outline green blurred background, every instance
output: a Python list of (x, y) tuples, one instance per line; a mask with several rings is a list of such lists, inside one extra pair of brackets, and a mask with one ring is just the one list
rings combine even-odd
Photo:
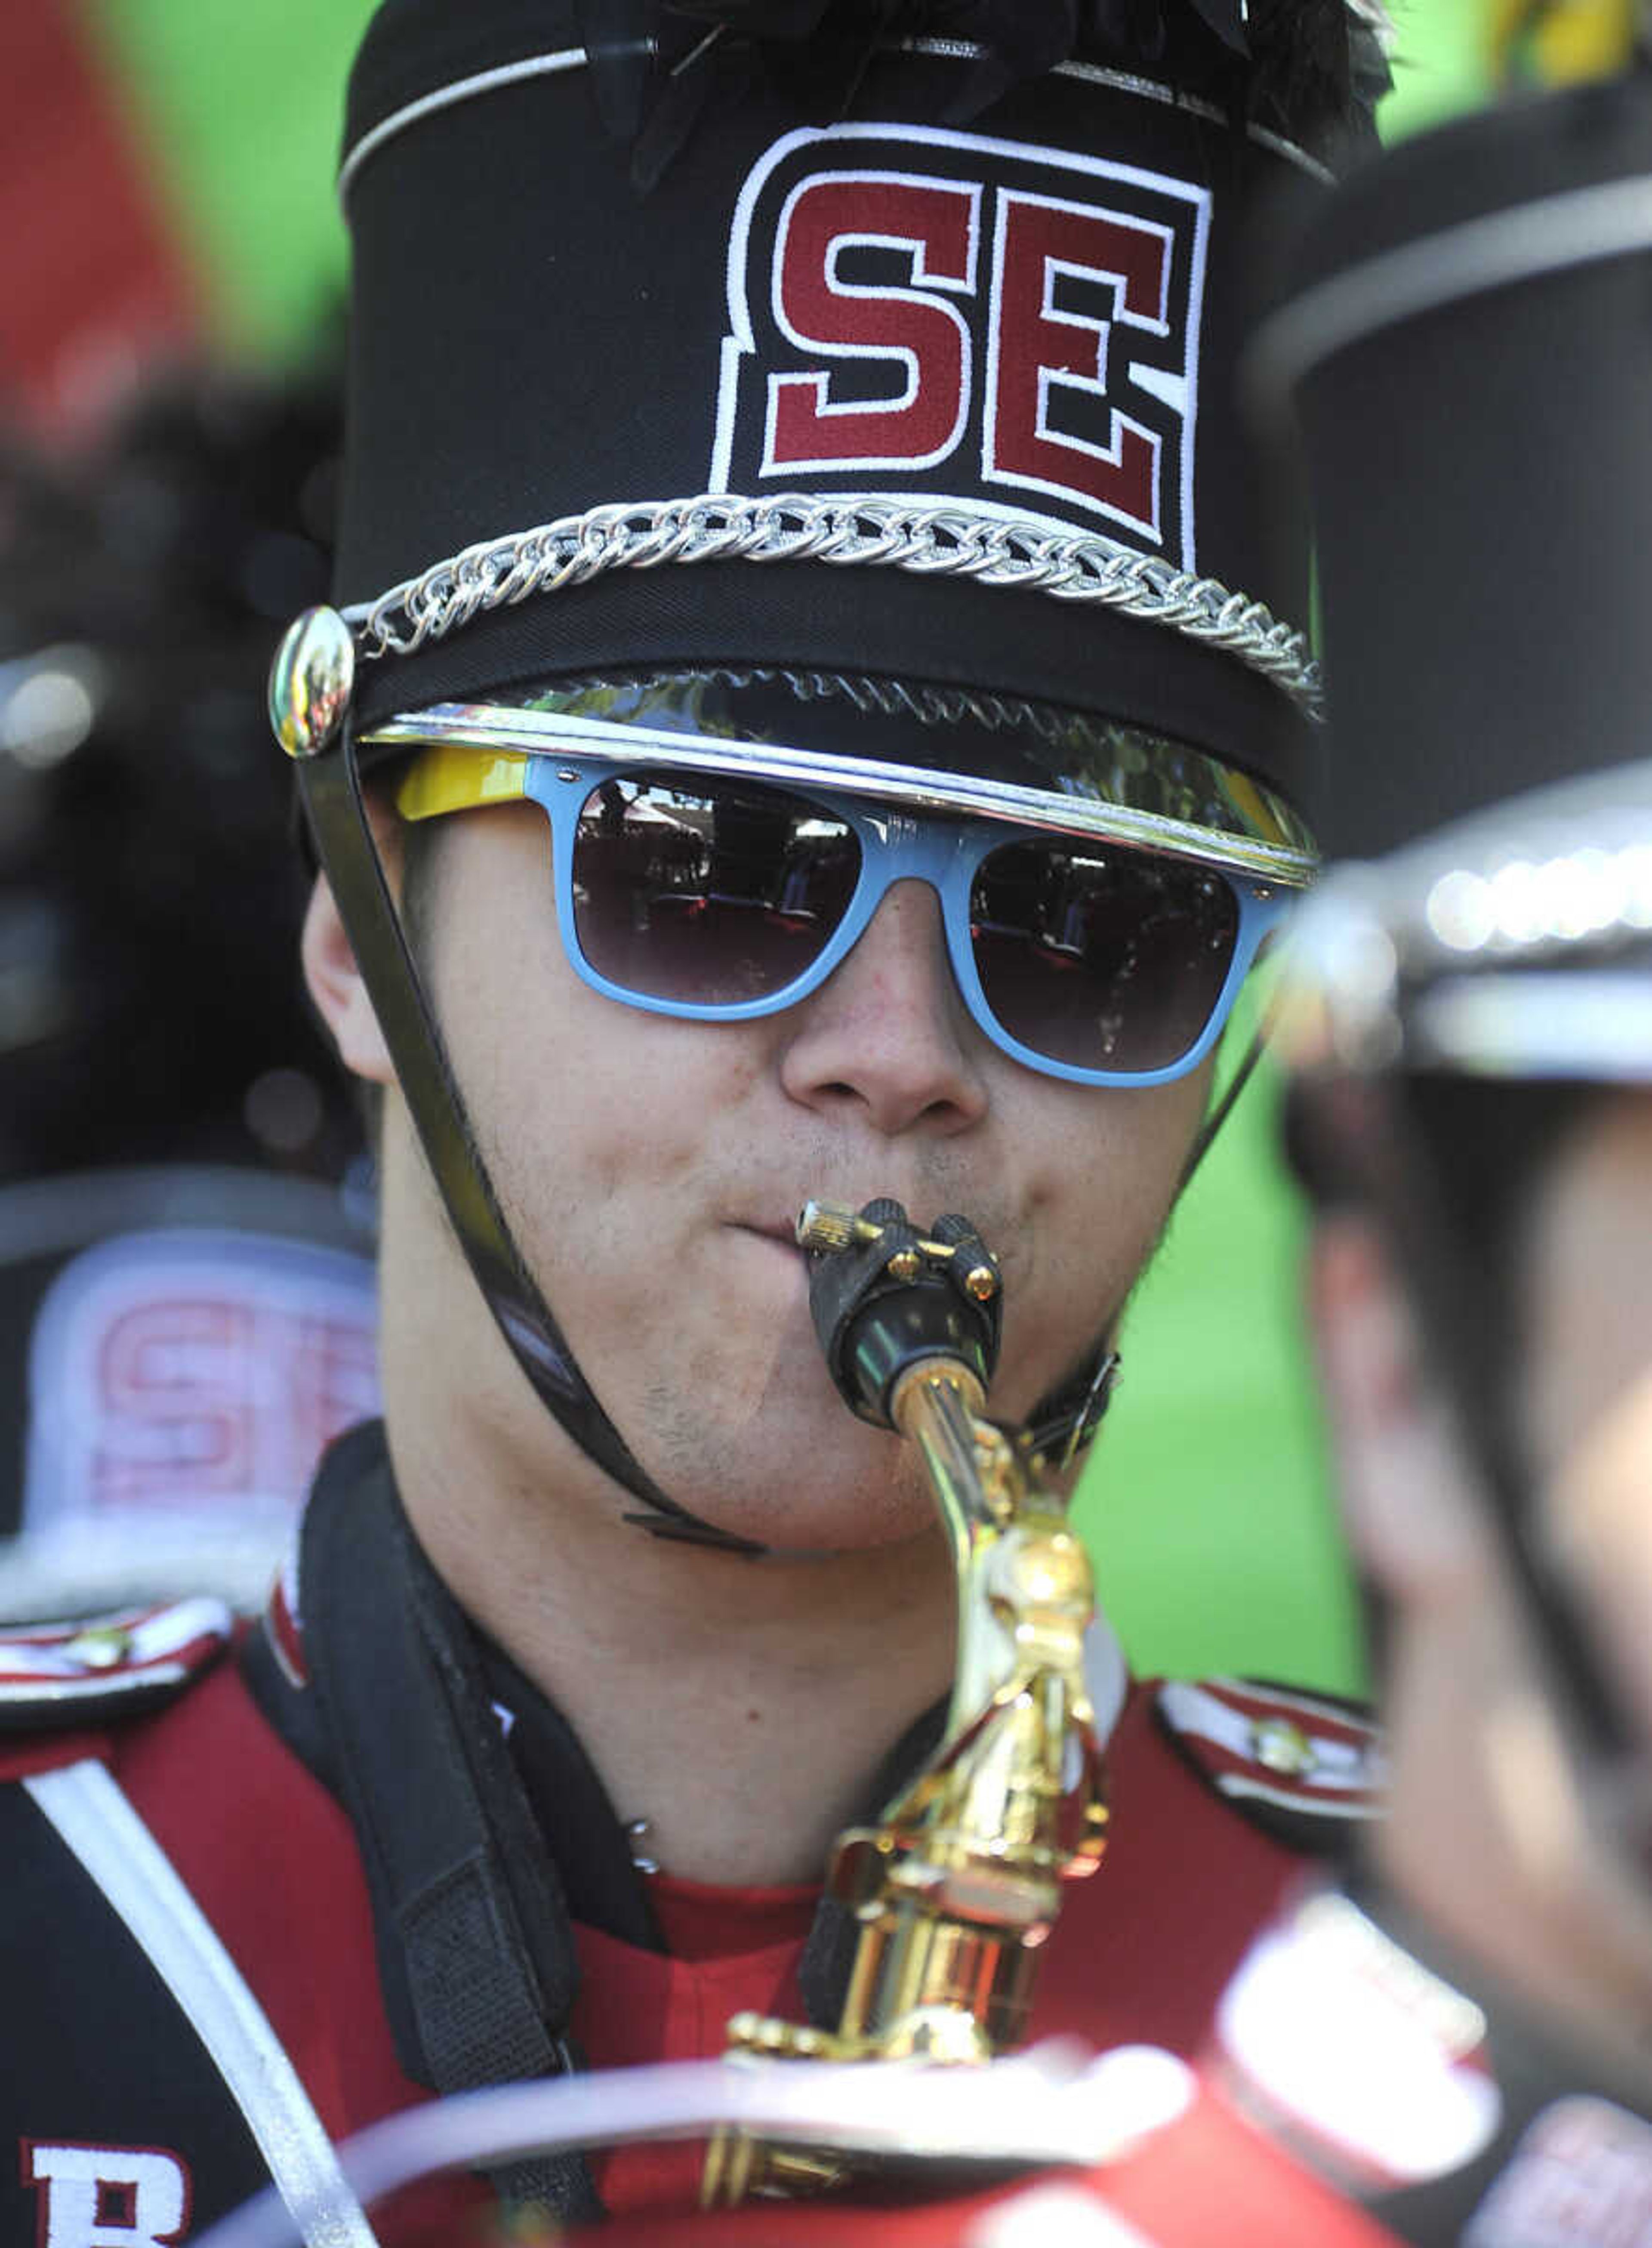
[[(237, 0), (233, 10), (203, 9), (200, 0), (80, 0), (79, 12), (119, 82), (129, 116), (145, 143), (175, 232), (194, 251), (217, 332), (241, 347), (283, 355), (303, 350), (312, 325), (344, 273), (345, 250), (330, 188), (344, 74), (373, 0)], [(1485, 0), (1398, 0), (1401, 54), (1391, 121), (1403, 129), (1474, 99), (1485, 81)]]
[[(237, 0), (235, 9), (202, 8), (202, 0), (79, 0), (78, 15), (114, 83), (175, 235), (191, 253), (215, 335), (242, 350), (282, 356), (300, 353), (344, 274), (344, 237), (330, 191), (344, 73), (374, 0)], [(1485, 86), (1485, 29), (1493, 0), (1401, 0), (1395, 11), (1401, 39), (1389, 125), (1402, 131), (1475, 100)]]
[[(1188, 1672), (1239, 1669), (1349, 1689), (1362, 1679), (1352, 1600), (1338, 1552), (1297, 1309), (1303, 1221), (1273, 1156), (1279, 1088), (1263, 1068), (1187, 1197), (1127, 1325), (1124, 1383), (1082, 1494), (1082, 1519), (1098, 1559), (1102, 1594), (1138, 1668)], [(229, 355), (302, 362), (337, 307), (345, 251), (330, 187), (344, 74), (371, 0), (238, 0), (232, 9), (203, 9), (200, 0), (6, 0), (6, 7), (56, 9), (113, 113), (160, 226), (187, 278), (199, 339)], [(1519, 11), (1517, 0), (1400, 0), (1396, 88), (1385, 122), (1390, 133), (1412, 130), (1485, 94), (1493, 22)], [(1601, 0), (1578, 0), (1553, 12), (1579, 21), (1603, 14)]]

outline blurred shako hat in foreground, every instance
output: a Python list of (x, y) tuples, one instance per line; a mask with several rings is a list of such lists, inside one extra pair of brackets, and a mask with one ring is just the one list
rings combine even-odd
[(1333, 788), (1328, 828), (1335, 863), (1291, 932), (1279, 1040), (1295, 1076), (1289, 1113), (1294, 1151), (1310, 1189), (1373, 1211), (1398, 1259), (1479, 1492), (1576, 1737), (1603, 1763), (1599, 1799), (1611, 1801), (1635, 1734), (1540, 1526), (1527, 1396), (1527, 1223), (1539, 1181), (1603, 1087), (1652, 1082), (1652, 635), (1646, 627), (1645, 562), (1652, 545), (1652, 74), (1641, 66), (1618, 79), (1523, 100), (1410, 143), (1359, 174), (1301, 243), (1295, 290), (1261, 330), (1252, 364), (1258, 393), (1299, 414), (1319, 540)]
[(1371, 857), (1498, 798), (1649, 753), (1652, 638), (1646, 627), (1645, 569), (1652, 538), (1652, 73), (1642, 66), (1614, 79), (1519, 100), (1408, 142), (1355, 175), (1305, 230), (1285, 301), (1263, 326), (1247, 366), (1253, 394), (1299, 419), (1314, 497), (1328, 702), (1335, 749), (1321, 839), (1328, 857)]
[[(1127, 718), (1224, 758), (1301, 805), (1310, 756), (1302, 545), (1266, 541), (1258, 476), (1231, 395), (1243, 317), (1241, 235), (1253, 202), (1363, 127), (1384, 72), (1376, 24), (1361, 1), (1150, 0), (1143, 5), (949, 0), (904, 5), (449, 5), (391, 0), (372, 25), (352, 79), (342, 181), (355, 252), (349, 453), (337, 584), (366, 655), (410, 651), (359, 675), (358, 721), (433, 702), (672, 668), (743, 665), (919, 680)], [(915, 761), (969, 763), (969, 750), (929, 740)]]
[[(1294, 290), (1262, 329), (1251, 364), (1255, 388), (1299, 415), (1319, 544), (1332, 775), (1324, 829), (1328, 856), (1365, 862), (1333, 875), (1303, 916), (1295, 942), (1298, 1048), (1344, 1064), (1453, 1068), (1505, 1076), (1645, 1077), (1652, 1046), (1633, 1018), (1652, 918), (1652, 634), (1646, 628), (1645, 573), (1652, 524), (1652, 69), (1522, 100), (1405, 144), (1347, 182), (1301, 243)], [(1601, 977), (1629, 974), (1608, 1004)]]

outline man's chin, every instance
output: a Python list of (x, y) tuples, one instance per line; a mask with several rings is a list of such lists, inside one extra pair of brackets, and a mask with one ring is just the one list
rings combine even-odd
[(886, 1439), (876, 1477), (859, 1478), (846, 1470), (845, 1455), (868, 1431), (849, 1422), (843, 1453), (825, 1453), (805, 1447), (775, 1463), (767, 1477), (754, 1478), (749, 1459), (741, 1459), (738, 1475), (669, 1475), (660, 1477), (660, 1487), (677, 1504), (711, 1527), (761, 1546), (772, 1553), (798, 1558), (877, 1552), (936, 1535), (939, 1518), (915, 1458)]

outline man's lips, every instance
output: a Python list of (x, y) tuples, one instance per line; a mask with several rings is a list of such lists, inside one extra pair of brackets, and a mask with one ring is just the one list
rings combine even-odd
[(794, 1219), (776, 1217), (734, 1221), (731, 1230), (786, 1256), (801, 1281), (806, 1272), (809, 1261), (796, 1240)]
[[(796, 1233), (797, 1216), (794, 1211), (782, 1217), (739, 1218), (729, 1221), (736, 1230), (749, 1232), (788, 1248), (799, 1248)], [(850, 1203), (846, 1200), (840, 1206), (850, 1209), (864, 1208), (864, 1203)], [(929, 1230), (926, 1224), (914, 1217), (913, 1221), (920, 1233)]]
[(747, 1232), (788, 1248), (796, 1248), (795, 1220), (788, 1218), (770, 1220), (745, 1219), (734, 1221), (736, 1230)]

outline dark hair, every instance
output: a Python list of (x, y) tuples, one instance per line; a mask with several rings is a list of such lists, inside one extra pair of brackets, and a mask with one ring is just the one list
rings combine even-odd
[(1484, 1404), (1505, 1396), (1524, 1355), (1527, 1223), (1538, 1182), (1594, 1105), (1610, 1096), (1611, 1088), (1592, 1080), (1504, 1079), (1442, 1072), (1391, 1073), (1375, 1079), (1298, 1083), (1287, 1096), (1284, 1128), (1287, 1159), (1316, 1209), (1369, 1208), (1391, 1237), (1402, 1266), (1426, 1301), (1438, 1348), (1448, 1340), (1457, 1375), (1479, 1392)]
[(1608, 1090), (1592, 1081), (1501, 1080), (1438, 1073), (1416, 1075), (1404, 1080), (1402, 1100), (1434, 1176), (1443, 1212), (1460, 1244), (1492, 1285), (1507, 1289), (1516, 1279), (1525, 1225), (1537, 1182), (1591, 1109)]

